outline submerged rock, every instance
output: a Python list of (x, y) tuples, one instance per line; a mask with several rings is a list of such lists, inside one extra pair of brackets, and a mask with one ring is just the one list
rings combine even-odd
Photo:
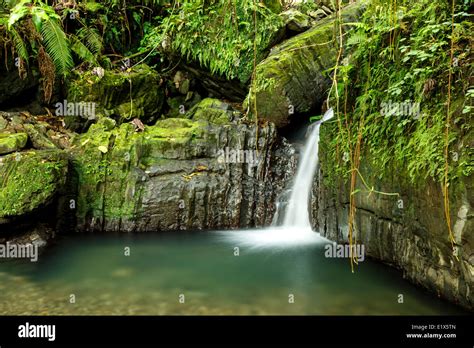
[(291, 146), (283, 139), (278, 137), (274, 126), (270, 124), (258, 128), (258, 140), (255, 126), (232, 124), (220, 125), (202, 120), (192, 120), (180, 118), (171, 118), (156, 122), (154, 126), (147, 126), (143, 132), (135, 132), (132, 125), (126, 124), (109, 131), (99, 124), (93, 125), (89, 131), (77, 139), (74, 164), (78, 179), (78, 209), (77, 214), (78, 228), (86, 230), (115, 231), (142, 231), (225, 228), (259, 226), (270, 223), (273, 215), (275, 198), (294, 171), (294, 160)]
[[(272, 49), (270, 55), (257, 66), (257, 93), (249, 92), (248, 103), (253, 110), (256, 97), (258, 117), (273, 122), (279, 127), (287, 126), (291, 121), (291, 117), (295, 114), (308, 112), (319, 105), (325, 100), (331, 81), (327, 71), (335, 65), (338, 49), (338, 41), (334, 34), (334, 27), (335, 15), (322, 20), (313, 28), (286, 41)], [(357, 19), (360, 9), (360, 5), (350, 5), (342, 11), (343, 22), (352, 22)]]

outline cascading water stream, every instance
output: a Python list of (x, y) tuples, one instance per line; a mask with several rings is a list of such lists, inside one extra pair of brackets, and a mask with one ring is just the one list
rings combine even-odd
[(269, 248), (284, 249), (291, 246), (296, 246), (321, 243), (328, 242), (317, 233), (313, 232), (309, 220), (309, 197), (312, 186), (314, 176), (318, 166), (319, 160), (319, 134), (321, 124), (333, 117), (333, 110), (329, 109), (325, 114), (321, 120), (315, 124), (304, 147), (303, 154), (300, 161), (289, 201), (285, 208), (283, 225), (279, 225), (277, 221), (279, 217), (275, 216), (273, 227), (261, 230), (239, 231), (227, 231), (219, 232), (222, 238), (234, 244), (236, 244), (254, 249)]
[(333, 110), (329, 109), (322, 118), (314, 127), (305, 145), (302, 157), (299, 164), (295, 181), (292, 190), (291, 196), (285, 212), (283, 226), (286, 227), (294, 227), (306, 229), (310, 229), (309, 212), (308, 206), (310, 193), (314, 176), (319, 163), (319, 137), (321, 124), (333, 117)]

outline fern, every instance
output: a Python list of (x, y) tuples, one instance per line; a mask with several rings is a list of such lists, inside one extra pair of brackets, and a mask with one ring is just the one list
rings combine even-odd
[(68, 40), (64, 32), (58, 22), (50, 18), (46, 19), (42, 24), (41, 31), (46, 50), (52, 59), (55, 65), (58, 74), (65, 76), (74, 65)]
[(87, 46), (82, 42), (76, 36), (72, 35), (70, 38), (72, 51), (77, 54), (77, 56), (83, 60), (84, 61), (92, 64), (97, 65), (97, 60), (95, 56)]
[(29, 14), (29, 8), (25, 5), (29, 3), (30, 2), (24, 0), (20, 2), (14, 7), (13, 7), (9, 15), (8, 26), (8, 28), (11, 28), (14, 24), (20, 20), (28, 14)]
[(91, 53), (96, 54), (100, 53), (102, 51), (103, 45), (101, 36), (93, 29), (90, 28), (86, 26), (84, 26), (84, 27), (78, 30), (77, 33), (77, 38), (82, 41)]
[(27, 64), (28, 64), (29, 58), (28, 50), (26, 45), (24, 41), (18, 32), (14, 27), (9, 28), (9, 32), (13, 41), (15, 50), (19, 57)]

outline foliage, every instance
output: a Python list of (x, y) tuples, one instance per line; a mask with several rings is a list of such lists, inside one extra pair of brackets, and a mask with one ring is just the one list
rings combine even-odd
[[(383, 176), (392, 163), (397, 163), (400, 174), (406, 173), (412, 181), (430, 177), (442, 181), (445, 163), (444, 157), (448, 76), (450, 69), (451, 20), (450, 1), (435, 2), (426, 0), (415, 1), (398, 1), (397, 7), (375, 0), (369, 2), (361, 22), (355, 24), (357, 29), (346, 42), (349, 53), (343, 66), (339, 67), (340, 75), (337, 88), (346, 111), (340, 114), (342, 127), (334, 132), (333, 148), (339, 152), (339, 165), (335, 170), (337, 175), (348, 175), (348, 170), (340, 155), (355, 147), (360, 129), (364, 146), (369, 151), (374, 167), (379, 169), (379, 177)], [(451, 117), (453, 121), (449, 129), (448, 139), (451, 149), (449, 173), (451, 179), (472, 174), (474, 167), (473, 155), (464, 139), (472, 138), (472, 122), (469, 114), (472, 103), (468, 76), (472, 76), (472, 33), (473, 25), (465, 3), (456, 7), (455, 21), (453, 33), (454, 53)], [(407, 105), (420, 105), (420, 114), (403, 108), (392, 114), (383, 112), (384, 105)], [(331, 98), (336, 99), (334, 90)]]
[[(282, 25), (282, 19), (259, 1), (253, 0), (223, 0), (175, 2), (173, 7), (169, 8), (168, 13), (159, 26), (150, 31), (143, 41), (142, 46), (152, 49), (159, 47), (166, 49), (170, 46), (184, 57), (198, 62), (203, 66), (209, 68), (212, 73), (224, 75), (229, 78), (238, 78), (245, 83), (249, 79), (253, 71), (254, 51), (254, 43), (258, 49), (258, 60), (262, 58), (265, 50), (271, 42), (275, 34)], [(254, 15), (256, 15), (256, 26)]]

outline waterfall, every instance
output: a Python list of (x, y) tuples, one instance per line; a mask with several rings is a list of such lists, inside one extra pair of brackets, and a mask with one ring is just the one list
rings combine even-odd
[[(249, 250), (258, 250), (266, 248), (270, 248), (276, 251), (284, 251), (291, 247), (297, 247), (315, 244), (328, 243), (327, 239), (312, 231), (309, 219), (309, 199), (314, 176), (318, 166), (318, 161), (319, 135), (320, 125), (333, 117), (333, 110), (331, 109), (323, 116), (322, 120), (315, 124), (310, 130), (310, 135), (304, 147), (303, 153), (298, 168), (296, 177), (291, 190), (284, 191), (282, 195), (282, 201), (277, 202), (277, 207), (283, 208), (283, 224), (279, 222), (278, 210), (275, 214), (272, 227), (263, 229), (250, 230), (244, 231), (218, 231), (216, 232), (222, 240), (231, 243), (235, 246), (240, 246), (245, 247)], [(290, 196), (287, 205), (283, 204), (288, 196)]]
[(310, 229), (309, 212), (309, 198), (314, 176), (319, 163), (319, 136), (321, 124), (333, 117), (333, 110), (329, 109), (318, 123), (314, 126), (304, 147), (304, 151), (299, 163), (296, 177), (293, 186), (291, 196), (286, 209), (284, 217), (283, 227), (296, 227), (306, 229)]

